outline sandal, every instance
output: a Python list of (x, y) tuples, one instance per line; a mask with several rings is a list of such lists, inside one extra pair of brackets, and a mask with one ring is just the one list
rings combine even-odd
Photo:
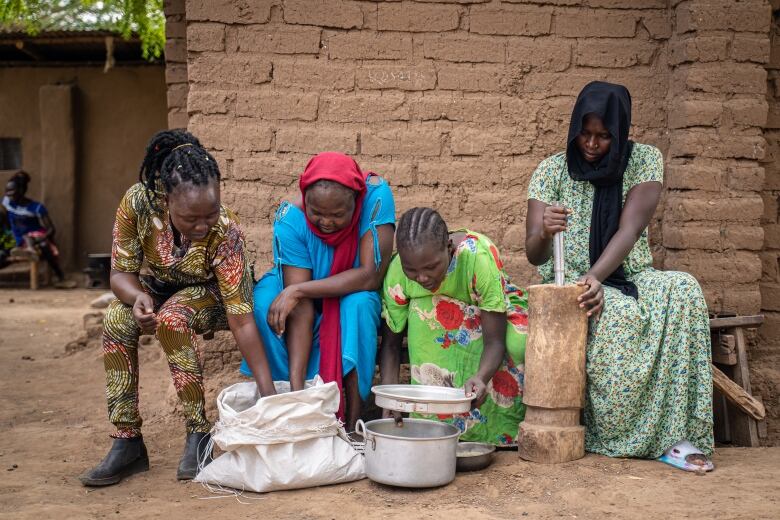
[[(705, 454), (685, 439), (676, 443), (666, 450), (662, 456), (657, 459), (661, 462), (668, 464), (684, 471), (693, 472), (711, 472), (714, 468), (714, 464), (705, 456)], [(706, 463), (702, 465), (692, 463), (687, 460), (690, 455), (700, 455), (705, 458)]]

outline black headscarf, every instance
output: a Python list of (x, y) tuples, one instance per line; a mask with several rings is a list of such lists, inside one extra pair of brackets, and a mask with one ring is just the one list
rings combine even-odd
[[(623, 86), (599, 81), (594, 81), (585, 86), (578, 96), (572, 113), (567, 142), (567, 160), (569, 175), (574, 181), (589, 181), (595, 188), (592, 212), (589, 245), (589, 256), (591, 267), (597, 261), (618, 229), (622, 205), (623, 178), (633, 144), (628, 138), (631, 121), (631, 99), (629, 91)], [(585, 116), (591, 113), (600, 117), (611, 136), (611, 143), (609, 151), (598, 163), (590, 164), (583, 158), (575, 141), (576, 137), (581, 133)], [(624, 294), (638, 298), (638, 292), (635, 284), (627, 280), (622, 264), (602, 283), (620, 290)]]

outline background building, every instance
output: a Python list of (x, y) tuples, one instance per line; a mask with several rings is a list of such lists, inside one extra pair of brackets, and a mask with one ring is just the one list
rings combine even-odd
[(30, 36), (20, 33), (0, 33), (0, 182), (4, 188), (7, 180), (21, 167), (31, 175), (30, 197), (43, 201), (49, 210), (57, 229), (57, 240), (65, 268), (75, 269), (84, 266), (87, 253), (110, 253), (112, 225), (117, 204), (127, 188), (136, 180), (147, 141), (153, 133), (166, 127), (166, 89), (163, 62), (150, 63), (142, 59), (139, 41), (126, 41), (110, 32), (94, 31), (57, 31)]

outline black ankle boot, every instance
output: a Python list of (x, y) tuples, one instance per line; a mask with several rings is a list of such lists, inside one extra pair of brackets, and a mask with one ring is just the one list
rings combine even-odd
[[(177, 480), (191, 480), (197, 475), (198, 469), (198, 461), (203, 459), (206, 453), (210, 439), (210, 434), (203, 432), (196, 432), (187, 434), (184, 450), (177, 472)], [(211, 460), (211, 450), (208, 450), (208, 457), (205, 462), (206, 466)]]
[(109, 452), (98, 465), (79, 477), (79, 479), (84, 486), (105, 486), (118, 483), (123, 477), (149, 470), (149, 458), (142, 437), (128, 439), (120, 438), (115, 439)]

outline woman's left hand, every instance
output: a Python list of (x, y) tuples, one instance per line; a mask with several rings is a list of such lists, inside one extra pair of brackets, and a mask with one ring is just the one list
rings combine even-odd
[(589, 287), (586, 291), (578, 297), (578, 303), (581, 308), (587, 309), (587, 316), (598, 318), (603, 309), (604, 301), (604, 291), (601, 282), (591, 274), (587, 273), (577, 281), (577, 285)]
[(267, 322), (277, 335), (281, 336), (285, 331), (286, 321), (288, 316), (298, 304), (300, 300), (296, 285), (290, 285), (283, 290), (273, 301), (269, 309), (267, 317)]
[(477, 408), (483, 404), (486, 398), (486, 391), (487, 385), (480, 377), (475, 375), (467, 380), (464, 386), (464, 390), (467, 396), (472, 397), (472, 404), (471, 402), (472, 409)]

